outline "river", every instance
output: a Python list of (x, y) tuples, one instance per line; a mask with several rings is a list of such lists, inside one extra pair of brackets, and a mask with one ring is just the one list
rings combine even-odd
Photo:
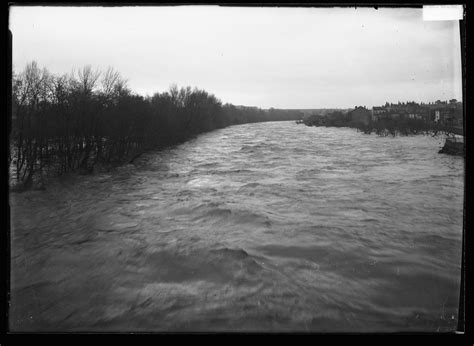
[(290, 122), (270, 122), (233, 126), (204, 134), (176, 147), (143, 155), (132, 164), (94, 175), (65, 177), (49, 185), (46, 190), (11, 194), (11, 282), (10, 327), (15, 331), (104, 331), (135, 332), (188, 331), (341, 332), (452, 331), (456, 329), (460, 285), (464, 187), (464, 159), (438, 153), (443, 138), (426, 136), (382, 137), (364, 134), (348, 128), (307, 127)]

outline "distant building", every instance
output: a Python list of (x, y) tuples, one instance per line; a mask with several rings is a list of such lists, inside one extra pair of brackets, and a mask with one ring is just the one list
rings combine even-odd
[(381, 107), (373, 107), (372, 110), (372, 121), (376, 122), (387, 117), (388, 113), (388, 111), (387, 107), (383, 106)]
[(458, 124), (462, 123), (462, 103), (452, 99), (449, 103), (447, 102), (438, 101), (434, 103), (424, 104), (419, 104), (414, 102), (400, 103), (397, 104), (387, 103), (383, 106), (372, 108), (372, 121), (378, 121), (387, 119), (404, 119), (421, 120), (427, 123), (437, 123), (441, 124), (448, 123)]
[(418, 115), (419, 114), (413, 113), (408, 113), (408, 118), (411, 119), (419, 119), (422, 117)]
[(432, 110), (432, 117), (433, 121), (439, 124), (453, 126), (463, 126), (463, 113), (462, 106), (458, 106), (450, 104), (449, 106), (445, 107), (437, 107)]
[(398, 112), (394, 112), (390, 114), (390, 116), (392, 119), (396, 119), (400, 118), (401, 114)]

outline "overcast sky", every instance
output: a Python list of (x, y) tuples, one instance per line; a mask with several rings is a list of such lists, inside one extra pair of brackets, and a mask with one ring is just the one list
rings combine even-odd
[(196, 86), (215, 94), (221, 101), (241, 105), (282, 108), (346, 108), (362, 105), (370, 107), (388, 102), (409, 101), (430, 101), (462, 98), (459, 23), (455, 21), (423, 21), (422, 9), (327, 8), (251, 8), (203, 6), (167, 7), (11, 7), (10, 28), (13, 34), (13, 64), (16, 72), (21, 71), (29, 61), (34, 60), (54, 73), (68, 73), (74, 68), (90, 65), (102, 69), (112, 66), (128, 79), (130, 88), (143, 95), (165, 91), (173, 82), (180, 86)]

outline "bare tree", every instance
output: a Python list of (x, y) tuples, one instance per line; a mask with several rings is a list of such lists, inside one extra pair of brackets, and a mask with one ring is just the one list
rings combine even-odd
[(40, 69), (35, 61), (28, 64), (21, 73), (13, 73), (12, 90), (12, 106), (11, 159), (17, 180), (27, 185), (31, 184), (33, 177), (46, 171), (55, 171), (60, 174), (73, 170), (89, 171), (98, 163), (122, 162), (154, 147), (173, 144), (185, 140), (193, 135), (228, 125), (246, 122), (268, 120), (261, 110), (242, 110), (230, 105), (223, 106), (215, 96), (197, 88), (171, 86), (169, 91), (147, 98), (134, 94), (127, 85), (127, 81), (114, 68), (109, 68), (102, 74), (90, 66), (86, 66), (69, 74), (57, 76), (51, 74), (45, 69)]
[(78, 71), (78, 86), (80, 89), (84, 94), (89, 96), (93, 91), (96, 86), (96, 85), (101, 73), (97, 70), (93, 71), (91, 66), (87, 65)]

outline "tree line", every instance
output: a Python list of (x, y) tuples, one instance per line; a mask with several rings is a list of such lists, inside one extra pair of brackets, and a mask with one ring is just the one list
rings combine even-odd
[(254, 122), (297, 119), (300, 115), (293, 112), (266, 111), (253, 107), (241, 107), (222, 103), (216, 96), (198, 88), (172, 86), (166, 91), (145, 97), (133, 92), (119, 72), (111, 68), (101, 72), (89, 66), (61, 75), (52, 74), (45, 68), (40, 68), (36, 62), (30, 62), (21, 73), (12, 73), (12, 98), (9, 164), (14, 179), (26, 187), (31, 186), (36, 176), (52, 173), (59, 175), (72, 171), (90, 172), (98, 165), (107, 165), (125, 162), (138, 153), (151, 149), (176, 144), (198, 134), (231, 125)]

